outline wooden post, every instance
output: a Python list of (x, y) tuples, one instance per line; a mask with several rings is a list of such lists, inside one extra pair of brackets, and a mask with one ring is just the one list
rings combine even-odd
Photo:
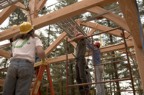
[(144, 89), (144, 54), (142, 48), (141, 48), (137, 46), (135, 40), (134, 42), (134, 46), (136, 53), (136, 57), (138, 64), (138, 68), (141, 79), (143, 91)]

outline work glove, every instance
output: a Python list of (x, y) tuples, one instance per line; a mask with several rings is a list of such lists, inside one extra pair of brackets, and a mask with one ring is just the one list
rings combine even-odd
[(45, 60), (46, 59), (42, 59), (41, 64), (42, 65), (46, 65)]

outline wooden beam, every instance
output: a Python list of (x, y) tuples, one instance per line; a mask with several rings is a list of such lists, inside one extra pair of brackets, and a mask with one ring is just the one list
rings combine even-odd
[(97, 5), (101, 5), (110, 4), (114, 2), (115, 1), (117, 0), (84, 0), (79, 2), (78, 2), (68, 6), (61, 9), (59, 9), (59, 10), (44, 16), (37, 18), (33, 20), (35, 28), (37, 29), (45, 26), (49, 24), (52, 24), (57, 22), (63, 19), (71, 17), (77, 15), (84, 13), (86, 9)]
[(20, 2), (19, 2), (15, 4), (16, 7), (22, 9), (26, 9), (25, 5), (24, 5)]
[(140, 76), (142, 84), (142, 88), (144, 91), (144, 53), (143, 49), (138, 47), (136, 43), (138, 43), (134, 41), (134, 46), (136, 53), (136, 57), (138, 64), (138, 69)]
[(40, 0), (37, 5), (36, 10), (37, 12), (43, 8), (47, 0)]
[[(31, 20), (35, 18), (38, 17), (38, 13), (36, 9), (38, 9), (36, 7), (38, 3), (38, 0), (30, 0), (29, 5), (29, 7), (30, 11), (29, 9), (30, 14), (31, 14), (29, 19), (31, 19), (29, 21), (33, 21)], [(30, 22), (32, 23), (34, 22)]]
[(19, 33), (19, 31), (20, 31), (18, 26), (14, 29), (10, 28), (2, 32), (0, 32), (0, 41), (1, 41), (12, 38), (13, 36)]
[[(101, 53), (109, 52), (119, 50), (126, 48), (125, 47), (124, 43), (120, 43), (122, 44), (119, 44), (111, 46), (104, 47), (100, 49), (101, 51)], [(47, 64), (58, 63), (59, 62), (66, 61), (66, 55), (61, 55), (61, 56), (53, 58), (49, 58), (46, 60)], [(133, 44), (131, 40), (129, 40), (128, 39), (127, 44), (129, 48), (134, 46), (133, 45)], [(74, 58), (73, 54), (68, 54), (68, 60), (73, 60)], [(40, 66), (41, 63), (40, 62), (36, 62), (38, 63), (34, 64), (35, 67)], [(87, 52), (86, 56), (90, 55), (91, 54)]]
[(45, 51), (45, 54), (49, 54), (54, 48), (55, 50), (55, 47), (59, 44), (60, 44), (61, 41), (65, 38), (67, 34), (64, 32), (51, 44)]
[[(124, 43), (120, 43), (122, 44), (113, 45), (104, 47), (105, 48), (101, 48), (101, 52), (104, 53), (114, 51), (121, 50), (125, 48), (125, 47)], [(133, 43), (131, 39), (127, 40), (128, 49), (129, 48), (134, 47)]]
[(0, 56), (7, 58), (10, 58), (11, 56), (11, 54), (7, 51), (0, 49)]
[(117, 15), (113, 14), (113, 13), (106, 10), (105, 9), (98, 6), (97, 6), (87, 9), (87, 11), (98, 14), (101, 14), (105, 12), (109, 12), (107, 14), (101, 15), (104, 17), (112, 21), (124, 29), (128, 31), (130, 31), (128, 26), (125, 20)]
[[(113, 29), (113, 28), (102, 25), (97, 23), (89, 22), (83, 22), (79, 24), (81, 24), (81, 25), (89, 27), (95, 29), (100, 30), (102, 32), (107, 31)], [(121, 37), (121, 35), (122, 31), (120, 30), (114, 30), (110, 32), (107, 33), (115, 36)], [(128, 34), (126, 31), (125, 33), (126, 38), (127, 37), (131, 34)]]
[[(76, 47), (77, 43), (76, 45), (76, 42), (72, 41), (68, 43), (70, 43), (73, 47)], [(72, 39), (68, 38), (68, 42), (69, 41)], [(65, 40), (66, 40), (66, 39), (65, 38)]]
[(9, 18), (9, 16), (16, 8), (16, 6), (14, 5), (12, 5), (2, 10), (2, 12), (0, 12), (0, 24), (1, 24), (5, 21), (8, 16)]
[(125, 19), (129, 27), (131, 34), (132, 35), (134, 40), (135, 40), (137, 46), (142, 48), (142, 44), (144, 44), (144, 33), (143, 35), (141, 24), (139, 18), (139, 14), (136, 2), (136, 0), (118, 0), (118, 2), (123, 13)]

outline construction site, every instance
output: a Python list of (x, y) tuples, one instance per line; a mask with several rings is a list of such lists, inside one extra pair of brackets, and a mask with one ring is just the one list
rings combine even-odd
[[(13, 24), (9, 23), (10, 26), (6, 28), (1, 28), (0, 37), (0, 42), (7, 41), (14, 37), (17, 34), (19, 34), (20, 30), (18, 26), (12, 28), (13, 25), (17, 24), (18, 25), (25, 21), (29, 21), (37, 32), (42, 32), (47, 36), (40, 37), (43, 43), (46, 56), (46, 61), (44, 66), (41, 60), (36, 60), (36, 63), (34, 65), (35, 70), (35, 74), (32, 82), (30, 91), (30, 95), (81, 95), (78, 90), (78, 87), (87, 85), (91, 87), (89, 93), (84, 95), (98, 95), (96, 86), (99, 84), (103, 84), (105, 90), (104, 95), (144, 95), (144, 35), (144, 25), (142, 25), (139, 10), (137, 3), (137, 0), (81, 0), (79, 1), (71, 0), (71, 3), (58, 8), (51, 11), (45, 11), (46, 8), (51, 7), (57, 6), (63, 1), (68, 1), (66, 0), (58, 0), (59, 2), (50, 6), (46, 6), (47, 2), (52, 0), (0, 0), (0, 22), (1, 26), (16, 10), (21, 10), (25, 16), (26, 19), (22, 20), (18, 17), (12, 17), (17, 19), (17, 23)], [(85, 55), (86, 63), (88, 67), (89, 76), (91, 81), (87, 83), (83, 83), (79, 84), (76, 81), (76, 73), (75, 66), (76, 62), (75, 50), (77, 43), (73, 41), (69, 41), (75, 37), (73, 26), (78, 31), (83, 34), (86, 40), (93, 43), (95, 40), (101, 43), (100, 49), (101, 55), (101, 64), (99, 64), (103, 66), (103, 77), (102, 81), (95, 81), (95, 71), (94, 66), (92, 60), (92, 52), (87, 48)], [(0, 82), (0, 95), (4, 94), (3, 93), (3, 87), (5, 79), (9, 65), (9, 61), (11, 57), (11, 45), (9, 42), (4, 44), (0, 45)], [(81, 17), (90, 14), (90, 16), (85, 19)], [(47, 31), (43, 30), (46, 29)]]

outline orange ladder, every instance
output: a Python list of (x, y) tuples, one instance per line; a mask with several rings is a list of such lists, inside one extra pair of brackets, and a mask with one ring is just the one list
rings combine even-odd
[(49, 65), (42, 65), (40, 66), (39, 66), (36, 77), (36, 81), (35, 82), (32, 90), (32, 94), (30, 95), (41, 95), (40, 88), (41, 83), (44, 71), (46, 70), (47, 72), (47, 76), (50, 88), (50, 91), (51, 95), (55, 95), (54, 92), (54, 90), (51, 77), (50, 74), (50, 69)]

